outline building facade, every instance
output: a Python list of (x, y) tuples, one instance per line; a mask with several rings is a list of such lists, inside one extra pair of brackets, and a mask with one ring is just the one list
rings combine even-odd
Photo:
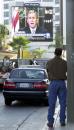
[(0, 5), (0, 24), (4, 24), (4, 16), (3, 18), (4, 13), (4, 9), (3, 0), (0, 0), (1, 4)]
[(55, 43), (54, 41), (56, 32), (61, 30), (62, 34), (64, 38), (64, 43), (63, 41), (64, 45), (66, 43), (65, 38), (66, 35), (65, 34), (66, 30), (65, 32), (66, 28), (65, 23), (65, 16), (64, 18), (65, 14), (65, 6), (63, 6), (61, 7), (61, 1), (63, 5), (64, 5), (65, 1), (64, 3), (64, 0), (24, 0), (26, 1), (22, 0), (0, 0), (1, 1), (2, 1), (1, 7), (3, 11), (2, 10), (2, 14), (0, 14), (0, 18), (3, 24), (7, 26), (10, 31), (10, 35), (12, 32), (12, 28), (11, 21), (12, 23), (11, 19), (12, 13), (11, 9), (12, 11), (12, 6), (21, 6), (26, 3), (36, 3), (34, 2), (39, 3), (43, 6), (48, 6), (53, 8), (53, 41), (50, 42), (50, 41), (45, 42), (47, 41), (42, 42), (40, 41), (41, 42), (36, 42), (37, 44), (35, 44), (34, 40), (33, 42), (31, 42), (32, 49), (34, 47), (35, 49), (36, 45), (37, 45), (37, 49), (38, 47), (41, 48), (39, 47), (43, 48), (41, 47), (46, 48), (44, 47), (48, 48), (48, 45), (55, 44)]

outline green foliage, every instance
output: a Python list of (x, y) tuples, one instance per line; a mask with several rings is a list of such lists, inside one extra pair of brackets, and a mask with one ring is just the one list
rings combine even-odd
[(2, 42), (6, 36), (7, 35), (9, 34), (9, 31), (5, 25), (0, 24), (0, 47), (2, 47)]
[(6, 34), (7, 36), (9, 33), (9, 31), (5, 25), (1, 25), (0, 23), (0, 38), (2, 36), (4, 38)]
[(27, 46), (30, 42), (26, 37), (20, 36), (18, 37), (14, 37), (12, 42), (10, 44), (13, 48), (14, 50), (18, 50), (20, 48), (18, 47), (23, 47), (24, 50), (24, 47), (28, 47)]
[(41, 58), (42, 54), (46, 52), (47, 51), (39, 48), (38, 48), (32, 51), (33, 58), (34, 57)]
[(19, 12), (20, 16), (21, 19), (25, 17), (25, 13), (24, 9), (20, 8)]
[(63, 38), (60, 33), (61, 32), (56, 32), (55, 37), (55, 46), (58, 47), (62, 47), (63, 45)]
[(25, 37), (21, 36), (17, 37), (14, 37), (12, 42), (10, 42), (10, 46), (14, 49), (13, 50), (17, 51), (18, 55), (18, 58), (21, 58), (21, 53), (25, 50), (23, 49), (28, 48), (28, 44), (31, 42)]

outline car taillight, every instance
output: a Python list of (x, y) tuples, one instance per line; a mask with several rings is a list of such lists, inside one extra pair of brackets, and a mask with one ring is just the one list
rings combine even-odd
[(15, 88), (16, 87), (14, 82), (10, 82), (6, 81), (4, 84), (4, 88)]
[(33, 88), (40, 88), (38, 89), (47, 88), (48, 87), (46, 83), (44, 82), (36, 82), (35, 84), (34, 82)]

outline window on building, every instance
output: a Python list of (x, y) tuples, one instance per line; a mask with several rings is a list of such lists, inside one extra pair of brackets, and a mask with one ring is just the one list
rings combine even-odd
[(43, 0), (43, 2), (53, 2), (55, 0)]
[(59, 13), (60, 11), (60, 7), (55, 7), (55, 13)]
[(55, 25), (55, 28), (56, 32), (60, 32), (60, 25)]
[(4, 13), (4, 17), (9, 17), (9, 12), (7, 11), (5, 12)]
[(60, 3), (60, 0), (55, 0), (55, 3), (58, 4)]
[(4, 25), (8, 25), (9, 23), (9, 19), (5, 19), (7, 20), (4, 20)]
[(59, 15), (55, 15), (55, 21), (60, 21), (60, 16)]
[(4, 9), (9, 9), (9, 4), (7, 3), (5, 4), (4, 5)]
[(6, 1), (13, 1), (11, 0), (3, 0)]

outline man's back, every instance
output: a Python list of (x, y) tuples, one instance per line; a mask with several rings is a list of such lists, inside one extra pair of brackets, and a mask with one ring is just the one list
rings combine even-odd
[(55, 57), (47, 62), (47, 64), (46, 68), (48, 72), (49, 81), (50, 80), (66, 80), (67, 64), (68, 63), (64, 60), (57, 56), (55, 56)]

